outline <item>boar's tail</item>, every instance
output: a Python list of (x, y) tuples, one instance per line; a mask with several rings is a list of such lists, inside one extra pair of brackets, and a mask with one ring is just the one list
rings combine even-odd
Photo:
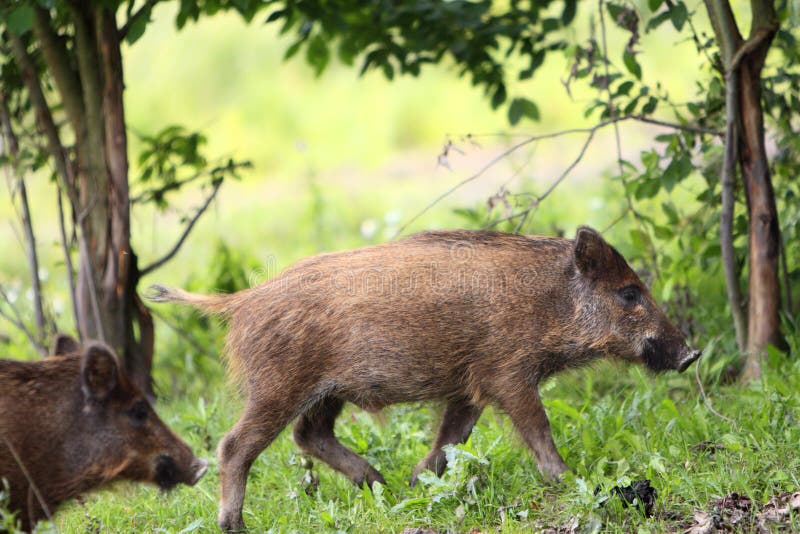
[(228, 314), (230, 306), (230, 295), (202, 295), (189, 292), (181, 289), (168, 287), (159, 285), (152, 285), (145, 296), (149, 301), (158, 303), (173, 302), (190, 305), (200, 309), (205, 312), (217, 314)]

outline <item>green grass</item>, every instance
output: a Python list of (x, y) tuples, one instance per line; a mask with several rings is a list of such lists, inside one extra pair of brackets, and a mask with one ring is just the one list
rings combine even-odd
[[(253, 532), (398, 532), (409, 526), (431, 527), (444, 532), (466, 532), (475, 526), (483, 531), (518, 532), (577, 523), (587, 530), (658, 532), (678, 529), (678, 523), (691, 519), (694, 509), (706, 509), (709, 502), (735, 491), (762, 505), (774, 494), (799, 488), (800, 457), (795, 453), (800, 434), (796, 420), (800, 406), (800, 363), (774, 352), (761, 382), (748, 386), (712, 385), (719, 353), (713, 346), (700, 366), (709, 401), (736, 425), (715, 416), (704, 403), (692, 372), (654, 376), (637, 367), (605, 363), (557, 377), (541, 388), (560, 453), (575, 472), (556, 485), (545, 484), (531, 454), (521, 443), (508, 418), (490, 409), (482, 416), (467, 444), (451, 449), (451, 465), (441, 479), (427, 473), (413, 490), (406, 485), (410, 472), (430, 444), (436, 412), (431, 406), (401, 405), (386, 410), (381, 420), (358, 410), (348, 408), (337, 421), (336, 433), (345, 444), (364, 456), (384, 474), (388, 484), (372, 492), (352, 486), (344, 477), (315, 462), (309, 474), (287, 431), (258, 458), (250, 474), (244, 516)], [(213, 459), (209, 473), (195, 488), (181, 488), (166, 494), (149, 487), (121, 484), (112, 490), (90, 494), (83, 504), (70, 504), (57, 515), (57, 530), (66, 534), (90, 532), (204, 532), (215, 527), (218, 472)], [(218, 370), (197, 399), (184, 395), (164, 399), (158, 408), (163, 418), (201, 454), (212, 458), (212, 449), (237, 418), (237, 396)], [(622, 507), (616, 498), (602, 504), (612, 487), (643, 478), (649, 478), (659, 493), (653, 517), (647, 518), (636, 509)], [(319, 477), (318, 487), (308, 483), (308, 477)], [(707, 450), (696, 446), (705, 442), (715, 445)]]

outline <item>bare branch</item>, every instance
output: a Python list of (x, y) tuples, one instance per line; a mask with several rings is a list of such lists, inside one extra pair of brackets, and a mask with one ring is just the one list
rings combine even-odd
[(182, 246), (198, 220), (207, 209), (216, 196), (224, 180), (218, 180), (214, 182), (212, 191), (204, 203), (197, 211), (193, 217), (189, 221), (182, 234), (170, 251), (161, 258), (148, 266), (140, 270), (140, 276), (144, 276), (159, 268), (173, 258)]
[[(43, 92), (33, 61), (20, 37), (7, 28), (6, 30), (10, 38), (13, 54), (21, 72), (23, 80), (28, 90), (30, 100), (34, 108), (39, 126), (44, 133), (48, 143), (48, 149), (54, 161), (58, 174), (69, 187), (69, 178), (68, 163), (63, 146), (60, 139), (59, 134)], [(72, 191), (68, 191), (71, 199), (77, 202), (77, 198)]]
[(59, 225), (61, 244), (67, 271), (68, 283), (74, 323), (76, 331), (82, 332), (80, 322), (80, 316), (78, 312), (76, 294), (74, 268), (67, 238), (63, 204), (62, 197), (62, 190), (60, 182), (57, 181), (57, 199), (59, 219)]
[(169, 319), (167, 315), (158, 312), (152, 308), (151, 313), (171, 329), (175, 333), (193, 347), (197, 352), (213, 358), (216, 356), (190, 335), (188, 331), (181, 328)]
[(127, 21), (119, 31), (119, 39), (122, 40), (126, 37), (131, 27), (140, 17), (147, 16), (149, 17), (153, 6), (161, 0), (147, 0), (143, 6), (129, 17)]
[(739, 81), (738, 68), (728, 73), (726, 83), (726, 132), (721, 181), (722, 189), (721, 193), (720, 236), (721, 253), (729, 304), (734, 325), (737, 344), (740, 351), (745, 351), (747, 343), (747, 327), (742, 304), (742, 299), (735, 251), (733, 243), (733, 220), (735, 207), (734, 190), (736, 179), (736, 164), (738, 157), (738, 117)]
[[(645, 235), (649, 236), (645, 224), (635, 208), (628, 189), (628, 185), (623, 166), (623, 162), (619, 124), (614, 123), (615, 142), (619, 175), (622, 184), (625, 197), (629, 212), (632, 214), (641, 232)], [(605, 5), (605, 0), (599, 0), (600, 21), (603, 51), (603, 58), (606, 80), (610, 79), (605, 17), (604, 9)], [(648, 238), (650, 245), (649, 249), (650, 262), (656, 277), (659, 278), (659, 272), (655, 248), (651, 240)], [(608, 105), (609, 113), (612, 119), (616, 117), (616, 109), (613, 102), (613, 95), (610, 84), (606, 84), (606, 88), (608, 97)]]
[[(78, 240), (79, 244), (79, 265), (83, 270), (83, 275), (89, 286), (88, 291), (82, 291), (81, 294), (88, 294), (96, 328), (97, 337), (99, 341), (106, 342), (105, 331), (99, 306), (96, 281), (90, 255), (88, 244), (84, 233), (80, 231)], [(88, 325), (84, 324), (86, 331), (81, 331), (81, 335), (84, 339), (89, 337)], [(76, 225), (80, 227), (82, 223), (79, 221)]]
[[(529, 214), (536, 210), (541, 202), (564, 180), (583, 158), (596, 132), (602, 125), (589, 130), (589, 134), (577, 157), (573, 161), (562, 173), (545, 191), (542, 195), (538, 196), (529, 203), (528, 207), (520, 211), (499, 219), (492, 221), (483, 227), (484, 229), (495, 227), (504, 222), (521, 218), (514, 231), (516, 234), (520, 231)], [(602, 124), (603, 127), (608, 124)]]
[(176, 191), (184, 186), (201, 178), (221, 172), (234, 172), (238, 169), (247, 168), (251, 168), (253, 164), (249, 161), (230, 161), (224, 165), (218, 165), (209, 171), (204, 170), (184, 179), (168, 183), (160, 187), (145, 190), (131, 198), (131, 204), (137, 204), (151, 201), (162, 196), (171, 191)]
[(20, 216), (25, 235), (26, 250), (33, 293), (33, 301), (38, 339), (46, 339), (46, 327), (42, 301), (41, 281), (39, 277), (39, 266), (35, 236), (33, 228), (25, 180), (19, 167), (18, 154), (18, 141), (13, 130), (5, 93), (0, 90), (0, 123), (2, 123), (2, 138), (13, 163), (12, 163), (17, 179), (21, 211)]
[[(444, 199), (467, 184), (479, 178), (488, 170), (517, 150), (534, 142), (542, 140), (558, 138), (563, 136), (581, 133), (594, 134), (598, 130), (610, 125), (626, 121), (642, 122), (681, 131), (688, 131), (699, 134), (721, 136), (722, 132), (712, 129), (691, 125), (684, 125), (636, 115), (626, 115), (605, 120), (591, 127), (562, 130), (546, 134), (536, 135), (525, 134), (526, 138), (513, 145), (491, 160), (478, 171), (453, 186), (438, 196), (401, 226), (391, 239), (394, 239), (401, 235), (408, 227)], [(492, 227), (507, 220), (512, 220), (523, 215), (525, 210), (489, 223), (488, 227)], [(505, 135), (500, 133), (491, 133), (489, 134), (470, 134), (470, 137), (491, 136), (500, 136)], [(556, 182), (564, 181), (565, 176), (559, 178)], [(629, 209), (635, 213), (631, 205)]]
[[(23, 463), (18, 453), (7, 438), (3, 435), (3, 442), (10, 452), (23, 474), (29, 484), (30, 487), (37, 499), (48, 520), (52, 522), (52, 514), (37, 485), (30, 475), (27, 469)], [(32, 513), (30, 508), (28, 512)]]
[(20, 314), (11, 301), (2, 285), (0, 285), (0, 296), (12, 311), (13, 312), (13, 316), (6, 312), (0, 307), (0, 317), (2, 317), (21, 331), (43, 356), (47, 355), (47, 349), (26, 326), (23, 321)]

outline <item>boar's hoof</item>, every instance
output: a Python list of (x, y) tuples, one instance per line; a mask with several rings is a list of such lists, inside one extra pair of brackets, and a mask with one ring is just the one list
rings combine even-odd
[(218, 518), (217, 522), (220, 530), (226, 533), (246, 532), (246, 528), (241, 513), (234, 517), (226, 517), (223, 512)]
[(685, 357), (682, 361), (680, 361), (677, 367), (677, 372), (682, 372), (687, 369), (690, 365), (700, 357), (703, 351), (698, 350), (694, 350), (690, 351), (689, 355)]
[(561, 462), (551, 464), (543, 465), (541, 471), (545, 479), (549, 482), (557, 483), (562, 479), (562, 475), (566, 472), (570, 471), (570, 469), (563, 461), (559, 461)]

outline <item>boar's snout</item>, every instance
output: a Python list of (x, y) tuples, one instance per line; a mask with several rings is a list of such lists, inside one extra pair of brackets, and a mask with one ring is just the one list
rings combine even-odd
[(194, 458), (190, 465), (186, 468), (181, 468), (171, 456), (165, 455), (160, 455), (156, 458), (155, 471), (155, 482), (161, 489), (168, 490), (174, 488), (177, 484), (182, 483), (192, 486), (196, 484), (208, 469), (208, 464), (207, 460)]
[(655, 337), (645, 339), (642, 357), (646, 366), (650, 369), (657, 372), (672, 370), (676, 370), (681, 373), (688, 368), (691, 364), (701, 356), (702, 352), (694, 349), (690, 349), (685, 343), (683, 339), (676, 337), (659, 338)]
[(208, 469), (208, 461), (205, 459), (197, 459), (193, 465), (193, 473), (192, 478), (187, 485), (194, 486), (204, 475)]
[(678, 363), (676, 369), (680, 374), (685, 370), (695, 361), (702, 355), (702, 351), (694, 349), (689, 349), (687, 348), (683, 357)]

